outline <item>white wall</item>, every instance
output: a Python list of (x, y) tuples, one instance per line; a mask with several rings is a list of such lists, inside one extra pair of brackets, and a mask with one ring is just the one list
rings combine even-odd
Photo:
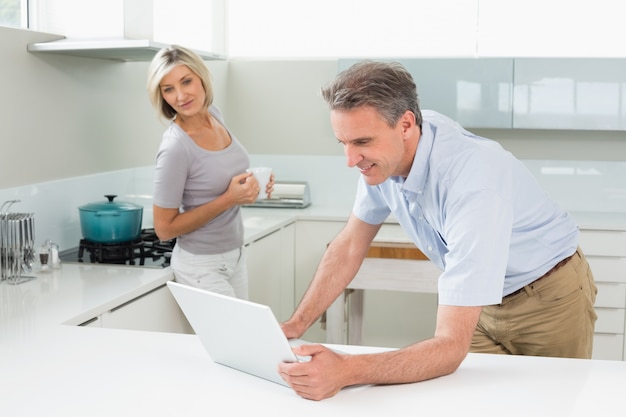
[[(2, 98), (0, 102), (0, 118), (2, 129), (0, 133), (0, 189), (9, 187), (152, 164), (164, 128), (150, 104), (145, 86), (148, 62), (122, 62), (65, 56), (52, 54), (34, 54), (27, 51), (28, 43), (50, 40), (57, 37), (36, 32), (0, 27), (0, 49), (2, 53), (0, 77), (3, 81)], [(226, 61), (208, 63), (215, 78), (217, 104), (224, 96)]]
[(585, 0), (424, 0), (327, 0), (305, 1), (281, 0), (226, 0), (228, 53), (232, 57), (280, 58), (345, 57), (379, 56), (384, 57), (626, 57), (623, 40), (626, 35), (626, 27), (623, 23), (623, 0), (596, 0), (592, 3)]

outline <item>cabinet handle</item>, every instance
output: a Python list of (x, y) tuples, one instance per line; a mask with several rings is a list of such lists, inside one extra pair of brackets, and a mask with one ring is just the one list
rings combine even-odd
[(95, 317), (82, 323), (77, 326), (86, 326), (92, 323), (97, 321), (98, 319), (98, 317)]
[(115, 311), (124, 307), (142, 298), (149, 295), (154, 292), (166, 286), (166, 284), (163, 285), (155, 288), (139, 296), (125, 302), (109, 310), (109, 312), (115, 312)]

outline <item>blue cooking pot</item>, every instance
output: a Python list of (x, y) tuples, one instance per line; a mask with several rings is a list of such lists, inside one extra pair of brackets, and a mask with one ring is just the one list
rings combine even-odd
[(108, 201), (89, 203), (80, 207), (79, 208), (81, 230), (84, 239), (94, 242), (101, 243), (117, 243), (131, 241), (136, 239), (140, 236), (142, 223), (143, 207), (137, 204), (126, 202), (117, 202), (113, 201), (116, 195), (105, 195)]

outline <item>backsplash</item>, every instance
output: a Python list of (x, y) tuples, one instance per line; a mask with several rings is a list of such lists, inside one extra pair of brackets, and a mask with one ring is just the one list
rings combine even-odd
[[(104, 194), (118, 195), (117, 200), (133, 202), (144, 206), (143, 227), (152, 227), (152, 205), (153, 165), (55, 181), (8, 189), (0, 189), (0, 204), (8, 200), (21, 200), (10, 208), (14, 212), (35, 212), (37, 246), (47, 239), (55, 240), (62, 250), (77, 246), (81, 236), (78, 207), (89, 202), (106, 201)], [(572, 212), (617, 212), (626, 213), (626, 162), (525, 160), (524, 162), (537, 178), (542, 187), (565, 209)], [(308, 181), (310, 185), (312, 205), (320, 207), (351, 207), (359, 174), (357, 169), (347, 167), (344, 156), (275, 155), (250, 155), (251, 166), (268, 166), (272, 168), (276, 179), (287, 181)]]
[(152, 189), (153, 167), (139, 168), (109, 172), (93, 175), (77, 177), (13, 188), (0, 190), (0, 203), (9, 200), (21, 200), (13, 204), (10, 211), (15, 212), (35, 212), (35, 229), (37, 246), (49, 239), (57, 243), (62, 250), (77, 246), (82, 237), (80, 228), (79, 213), (78, 207), (91, 202), (106, 201), (105, 194), (117, 195), (116, 201), (129, 201), (145, 206), (143, 216), (145, 227), (151, 227), (152, 221)]

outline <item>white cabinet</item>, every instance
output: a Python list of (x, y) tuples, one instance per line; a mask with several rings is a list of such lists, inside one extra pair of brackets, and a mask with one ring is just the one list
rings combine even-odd
[(589, 130), (626, 130), (626, 108), (624, 104), (626, 97), (626, 59), (590, 59), (558, 58), (552, 59), (525, 58), (514, 60), (514, 103), (513, 128)]
[[(619, 131), (626, 130), (626, 59), (618, 58), (406, 58), (399, 61), (410, 71), (416, 83), (421, 108), (437, 111), (455, 120), (467, 128), (561, 129), (566, 130), (602, 130)], [(340, 59), (338, 65), (340, 71), (355, 63), (357, 59)]]
[(594, 230), (581, 230), (580, 245), (588, 260), (598, 287), (598, 293), (595, 306), (598, 317), (595, 328), (593, 359), (625, 360), (624, 340), (626, 317), (626, 232), (620, 231)]
[(294, 309), (294, 254), (295, 224), (291, 223), (247, 245), (249, 288), (249, 297), (250, 301), (268, 305), (272, 310), (279, 321), (284, 321), (290, 317)]
[(513, 59), (451, 59), (414, 59), (405, 61), (405, 65), (416, 82), (421, 108), (437, 111), (453, 119), (466, 128), (510, 128), (512, 123)]
[[(400, 61), (412, 75), (416, 84), (421, 108), (436, 111), (453, 119), (466, 128), (476, 127), (481, 128), (508, 128), (512, 127), (513, 58), (488, 58), (484, 59), (466, 58), (433, 59), (419, 58), (417, 59), (404, 59)], [(339, 61), (339, 71), (347, 68), (359, 60), (346, 59)]]
[(165, 284), (155, 289), (108, 311), (100, 316), (101, 327), (108, 328), (155, 331), (192, 334), (193, 331), (184, 315)]

